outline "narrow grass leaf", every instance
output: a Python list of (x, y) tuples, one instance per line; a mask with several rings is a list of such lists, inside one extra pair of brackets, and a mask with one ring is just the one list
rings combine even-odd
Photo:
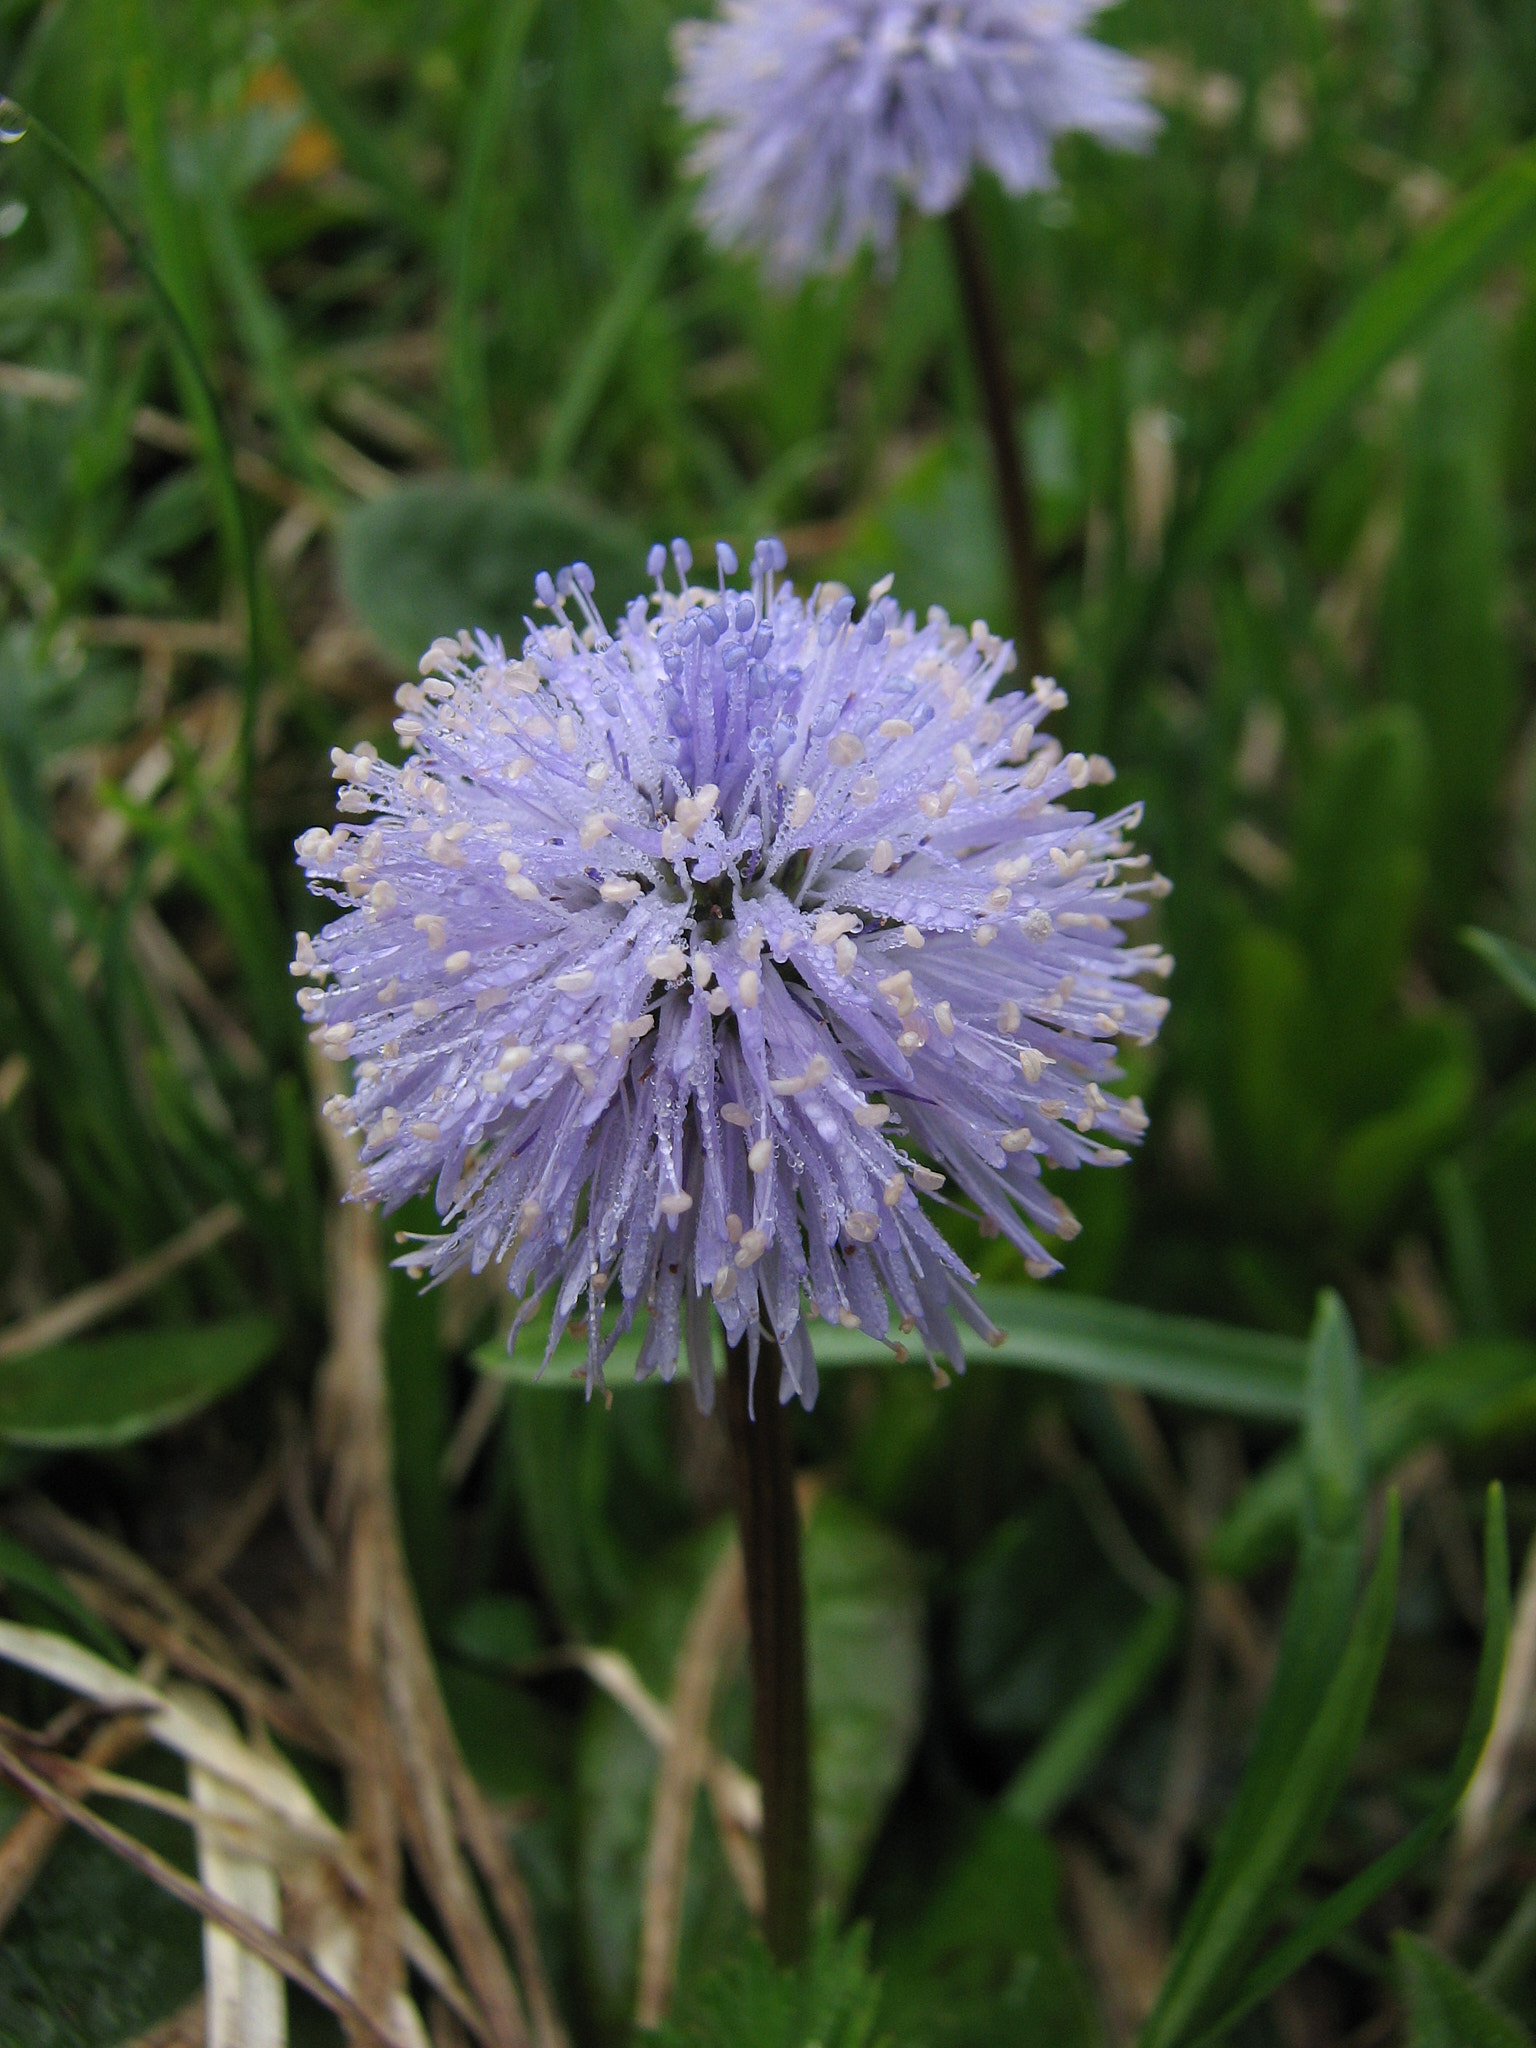
[(1186, 1605), (1181, 1595), (1170, 1594), (1149, 1609), (1105, 1670), (1065, 1712), (1003, 1794), (999, 1807), (1016, 1819), (1043, 1829), (1079, 1790), (1127, 1718), (1156, 1679), (1177, 1644)]
[(464, 461), (476, 466), (490, 460), (493, 438), (483, 318), (479, 300), (485, 274), (482, 211), (496, 152), (510, 117), (517, 69), (539, 0), (503, 0), (493, 19), (485, 71), (474, 96), (448, 224), (446, 246), (448, 301), (447, 315), (448, 385), (459, 451)]
[[(1118, 1384), (1219, 1412), (1278, 1422), (1299, 1421), (1304, 1403), (1306, 1347), (1295, 1339), (1041, 1289), (981, 1288), (979, 1302), (1004, 1336), (997, 1346), (967, 1328), (961, 1332), (967, 1360), (973, 1363), (1040, 1371), (1097, 1384)], [(483, 1371), (520, 1384), (569, 1385), (568, 1367), (586, 1361), (585, 1343), (561, 1345), (541, 1379), (542, 1342), (530, 1338), (511, 1359), (497, 1342), (481, 1346), (474, 1358)], [(811, 1339), (821, 1368), (893, 1368), (894, 1355), (866, 1334), (816, 1322)], [(605, 1372), (609, 1383), (618, 1388), (631, 1383), (640, 1340), (634, 1332), (618, 1346)]]
[(122, 1641), (110, 1627), (95, 1614), (55, 1570), (15, 1538), (0, 1531), (0, 1582), (24, 1588), (56, 1613), (84, 1641), (115, 1664), (129, 1669), (132, 1662)]
[(1342, 1787), (1365, 1727), (1393, 1626), (1400, 1547), (1400, 1512), (1395, 1495), (1391, 1501), (1382, 1546), (1354, 1627), (1334, 1675), (1285, 1772), (1256, 1817), (1252, 1830), (1226, 1839), (1236, 1852), (1214, 1865), (1201, 1891), (1211, 1893), (1208, 1910), (1199, 1918), (1194, 1939), (1181, 1938), (1156, 2008), (1139, 2038), (1138, 2048), (1171, 2048), (1187, 2040), (1263, 1936), (1268, 1921), (1305, 1862)]
[(1503, 1489), (1495, 1482), (1488, 1491), (1484, 1539), (1485, 1631), (1468, 1719), (1452, 1766), (1432, 1808), (1404, 1839), (1312, 1911), (1295, 1930), (1268, 1955), (1248, 1979), (1233, 2006), (1200, 2039), (1195, 2048), (1212, 2048), (1234, 2025), (1412, 1869), (1451, 1822), (1492, 1728), (1508, 1644), (1510, 1595), (1507, 1527)]
[[(1375, 1481), (1421, 1444), (1437, 1437), (1463, 1441), (1480, 1437), (1495, 1427), (1519, 1421), (1528, 1431), (1536, 1401), (1536, 1346), (1511, 1340), (1475, 1339), (1451, 1344), (1414, 1363), (1374, 1373), (1365, 1381), (1364, 1412), (1367, 1470)], [(1215, 1571), (1240, 1578), (1278, 1557), (1294, 1538), (1301, 1514), (1305, 1478), (1298, 1453), (1280, 1455), (1249, 1487), (1208, 1544), (1207, 1561)]]
[(1536, 224), (1536, 142), (1515, 151), (1365, 293), (1276, 399), (1256, 429), (1216, 469), (1183, 549), (1185, 567), (1198, 567), (1216, 556), (1301, 473), (1326, 429), (1366, 388), (1371, 378), (1409, 343), (1430, 316), (1456, 292), (1468, 288)]
[(1360, 1484), (1359, 1363), (1348, 1319), (1336, 1296), (1323, 1294), (1309, 1347), (1303, 1454), (1303, 1536), (1300, 1558), (1285, 1617), (1274, 1678), (1261, 1714), (1248, 1764), (1224, 1824), (1213, 1861), (1185, 1919), (1163, 1998), (1171, 1996), (1175, 1972), (1196, 1954), (1251, 1857), (1251, 1848), (1287, 1790), (1296, 1759), (1316, 1722), (1345, 1653), (1354, 1620), (1362, 1557), (1364, 1493)]
[(1467, 927), (1461, 934), (1464, 943), (1482, 959), (1528, 1007), (1536, 1011), (1536, 952), (1494, 933), (1475, 927)]
[(265, 398), (280, 431), (287, 460), (313, 489), (331, 496), (331, 483), (313, 455), (314, 421), (310, 407), (296, 381), (285, 322), (248, 247), (231, 195), (218, 148), (208, 141), (201, 152), (200, 208), (209, 255), (240, 339), (257, 370)]
[(326, 59), (288, 23), (278, 22), (273, 25), (280, 39), (283, 58), (320, 122), (334, 136), (350, 169), (384, 196), (398, 225), (425, 249), (437, 249), (443, 238), (443, 222), (437, 210), (412, 181), (398, 151), (391, 149), (376, 125), (360, 116), (332, 76)]
[(1364, 1503), (1366, 1468), (1359, 1361), (1347, 1312), (1338, 1294), (1328, 1289), (1322, 1296), (1312, 1340), (1311, 1367), (1308, 1378), (1303, 1452), (1312, 1510), (1319, 1531), (1326, 1536), (1346, 1536), (1358, 1531)]
[(1423, 1939), (1403, 1929), (1394, 1936), (1393, 1951), (1409, 2024), (1406, 2048), (1531, 2048), (1531, 2034), (1498, 2001)]
[(541, 451), (538, 474), (546, 481), (566, 471), (631, 331), (657, 287), (667, 261), (687, 222), (692, 193), (681, 190), (660, 213), (589, 331), (558, 398)]

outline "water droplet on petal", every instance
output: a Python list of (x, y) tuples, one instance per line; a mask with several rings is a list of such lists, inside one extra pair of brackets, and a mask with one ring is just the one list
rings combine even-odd
[(23, 139), (27, 131), (27, 117), (23, 109), (9, 97), (0, 97), (0, 144), (15, 144)]

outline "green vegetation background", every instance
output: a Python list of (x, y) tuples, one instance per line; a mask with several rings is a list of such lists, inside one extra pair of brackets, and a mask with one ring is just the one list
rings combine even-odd
[[(636, 588), (649, 539), (785, 536), (799, 583), (825, 575), (1008, 628), (1007, 587), (942, 227), (909, 221), (898, 259), (780, 296), (699, 240), (680, 194), (667, 7), (656, 0), (338, 0), (279, 8), (198, 0), (3, 0), (0, 75), (100, 176), (176, 295), (229, 418), (261, 566), (253, 777), (242, 813), (238, 516), (129, 251), (32, 137), (0, 153), (0, 1320), (15, 1320), (142, 1255), (225, 1199), (251, 1226), (140, 1305), (141, 1328), (0, 1378), (5, 1487), (40, 1486), (170, 1558), (248, 1475), (323, 1348), (322, 1174), (286, 957), (301, 919), (291, 838), (330, 815), (329, 745), (390, 743), (391, 690), (433, 633), (471, 623), (515, 632), (536, 569), (585, 555), (609, 605)], [(1066, 1189), (1082, 1219), (1064, 1289), (1303, 1338), (1321, 1287), (1340, 1291), (1364, 1351), (1369, 1476), (1415, 1464), (1387, 1686), (1318, 1860), (1337, 1879), (1418, 1816), (1458, 1737), (1476, 1659), (1479, 1486), (1506, 1479), (1517, 1559), (1536, 1524), (1536, 1028), (1520, 988), (1536, 926), (1536, 159), (1536, 13), (1521, 0), (1126, 0), (1106, 31), (1150, 59), (1165, 130), (1145, 159), (1063, 142), (1058, 191), (1019, 202), (977, 192), (1004, 305), (1045, 558), (1062, 743), (1108, 751), (1173, 891), (1157, 918), (1178, 965), (1164, 1038), (1132, 1063), (1153, 1127), (1134, 1166)], [(1170, 1583), (1194, 1572), (1115, 1401), (1089, 1383), (985, 1369), (939, 1395), (922, 1375), (840, 1374), (799, 1437), (830, 1489), (810, 1535), (827, 1901), (871, 1923), (885, 2003), (864, 2011), (857, 1954), (822, 1958), (846, 2040), (1095, 2040), (1091, 1955), (1060, 1913), (1056, 1849), (982, 1824), (1042, 1739), (1115, 1663), (1146, 1610), (1102, 1540), (1110, 1511)], [(391, 1320), (402, 1506), (415, 1576), (471, 1756), (496, 1791), (528, 1802), (527, 1845), (578, 2035), (619, 2039), (630, 1997), (649, 1755), (616, 1708), (507, 1670), (562, 1635), (621, 1644), (661, 1692), (725, 1502), (716, 1453), (674, 1396), (622, 1394), (609, 1413), (525, 1388), (457, 1494), (436, 1474), (499, 1305), (469, 1288), (423, 1302), (400, 1281)], [(73, 1847), (0, 1947), (0, 2034), (21, 2044), (114, 2042), (196, 1982), (185, 1925)], [(1161, 1405), (1177, 1478), (1266, 1614), (1277, 1610), (1301, 1486), (1279, 1430), (1219, 1414)], [(1163, 1809), (1182, 1679), (1157, 1660), (1057, 1840), (1121, 1866)], [(712, 1999), (772, 2007), (702, 1825), (684, 1956), (706, 2040)], [(1308, 1981), (1318, 2043), (1370, 2018), (1394, 1928), (1424, 1926), (1438, 1881), (1431, 1865)], [(1253, 1732), (1252, 1701), (1222, 1672), (1199, 1795), (1159, 1910), (1173, 1926), (1207, 1859)], [(1475, 1963), (1536, 1873), (1536, 1830), (1517, 1816), (1460, 1954)], [(1394, 1967), (1424, 2042), (1465, 1990), (1405, 1937)], [(58, 1902), (72, 1882), (101, 1935), (85, 1955)], [(1011, 1254), (968, 1240), (988, 1281), (1016, 1284)], [(113, 1963), (116, 1916), (160, 1969)], [(239, 1380), (239, 1391), (166, 1437), (143, 1436)], [(1530, 2020), (1536, 1991), (1518, 1970), (1503, 1988)], [(703, 1968), (742, 1954), (735, 1993)]]

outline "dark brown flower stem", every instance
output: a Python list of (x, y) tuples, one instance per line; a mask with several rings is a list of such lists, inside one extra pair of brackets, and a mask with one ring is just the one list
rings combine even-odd
[(964, 198), (948, 216), (960, 293), (993, 456), (999, 508), (1011, 573), (1018, 649), (1027, 677), (1046, 672), (1042, 601), (1025, 456), (1018, 436), (999, 305), (988, 266), (982, 234), (969, 200)]
[(726, 1393), (748, 1609), (756, 1766), (762, 1790), (766, 1941), (776, 1962), (789, 1966), (803, 1957), (809, 1937), (811, 1897), (811, 1800), (804, 1616), (799, 1530), (788, 1416), (778, 1401), (780, 1361), (776, 1345), (765, 1336), (760, 1348), (754, 1400), (750, 1400), (746, 1342), (729, 1350)]

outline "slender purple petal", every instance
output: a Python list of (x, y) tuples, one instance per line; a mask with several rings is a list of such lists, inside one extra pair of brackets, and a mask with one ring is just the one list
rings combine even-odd
[(726, 0), (718, 20), (685, 22), (677, 32), (681, 107), (703, 131), (690, 167), (705, 180), (700, 217), (721, 244), (762, 248), (781, 279), (844, 266), (865, 242), (889, 248), (903, 199), (927, 215), (947, 212), (959, 201), (979, 163), (1015, 193), (1052, 184), (1052, 142), (1064, 130), (1081, 130), (1120, 148), (1145, 145), (1158, 123), (1146, 102), (1143, 66), (1083, 33), (1107, 0)]
[(444, 1228), (401, 1261), (432, 1275), (503, 1262), (524, 1323), (547, 1307), (550, 1349), (578, 1315), (587, 1320), (589, 1387), (620, 1334), (647, 1310), (639, 1372), (671, 1379), (685, 1336), (704, 1389), (705, 1306), (712, 1301), (732, 1342), (767, 1325), (781, 1345), (784, 1396), (815, 1397), (806, 1312), (962, 1363), (951, 1310), (977, 1323), (967, 1274), (920, 1199), (941, 1194), (993, 1219), (1040, 1277), (1058, 1266), (1046, 1244), (1078, 1227), (1040, 1169), (1120, 1164), (1147, 1124), (1139, 1101), (1116, 1096), (1115, 1041), (1154, 1038), (1167, 1002), (1139, 985), (1172, 965), (1156, 946), (1128, 946), (1125, 929), (1165, 887), (1131, 848), (1136, 806), (1096, 819), (1078, 793), (1114, 778), (1106, 760), (1068, 753), (1038, 728), (1066, 699), (1043, 679), (1026, 695), (997, 693), (1015, 664), (1011, 645), (932, 610), (922, 627), (878, 586), (861, 618), (839, 586), (774, 587), (784, 550), (760, 542), (745, 590), (687, 585), (635, 599), (609, 635), (582, 567), (538, 584), (552, 622), (531, 627), (517, 658), (483, 635), (437, 641), (399, 697), (404, 766), (336, 749), (340, 823), (297, 842), (311, 888), (343, 913), (298, 947), (299, 998), (325, 1055), (354, 1063), (355, 1089), (327, 1112), (363, 1138), (354, 1196), (392, 1208), (431, 1185)]

